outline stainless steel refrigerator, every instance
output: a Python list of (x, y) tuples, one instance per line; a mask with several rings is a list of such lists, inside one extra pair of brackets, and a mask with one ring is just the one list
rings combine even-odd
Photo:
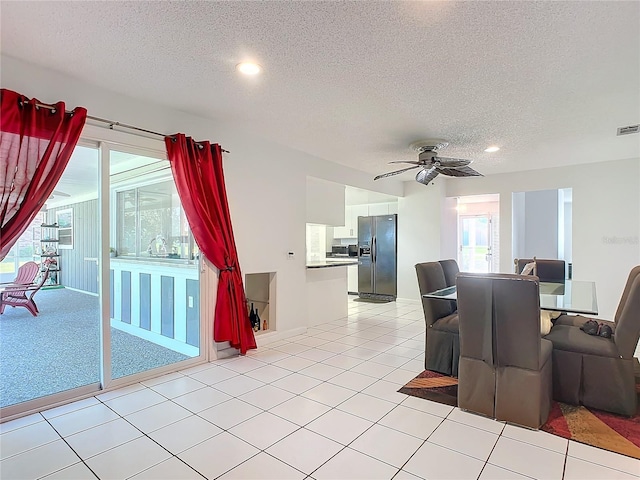
[(361, 298), (369, 298), (385, 300), (394, 300), (397, 295), (397, 214), (363, 217), (358, 217), (358, 293)]

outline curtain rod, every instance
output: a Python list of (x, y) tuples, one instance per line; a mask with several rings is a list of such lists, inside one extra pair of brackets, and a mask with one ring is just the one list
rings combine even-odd
[[(114, 126), (125, 128), (146, 133), (154, 135), (163, 137), (164, 138), (168, 137), (173, 138), (172, 136), (130, 125), (98, 117), (87, 115), (86, 118), (90, 120), (107, 124), (109, 129), (113, 129)], [(36, 106), (39, 107), (46, 108), (51, 110), (55, 110), (57, 108), (53, 105), (43, 104), (37, 101)], [(221, 148), (221, 151), (225, 153), (230, 153), (229, 151)], [(67, 110), (66, 113), (73, 113)]]

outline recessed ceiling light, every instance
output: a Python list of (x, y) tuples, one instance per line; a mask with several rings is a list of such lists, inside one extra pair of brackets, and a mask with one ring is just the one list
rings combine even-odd
[(250, 62), (244, 62), (237, 65), (236, 66), (237, 71), (246, 75), (255, 75), (261, 72), (262, 69), (260, 65)]
[(485, 152), (492, 153), (497, 151), (500, 150), (500, 147), (495, 146), (491, 146), (484, 150)]

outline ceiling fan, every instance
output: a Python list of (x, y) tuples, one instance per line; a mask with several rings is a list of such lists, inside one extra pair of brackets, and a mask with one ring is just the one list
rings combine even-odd
[(418, 152), (418, 161), (393, 161), (388, 163), (392, 164), (401, 163), (413, 165), (413, 166), (390, 172), (379, 175), (373, 179), (376, 180), (400, 174), (413, 169), (421, 168), (415, 178), (417, 182), (427, 185), (440, 174), (456, 177), (475, 176), (484, 176), (467, 165), (473, 161), (469, 160), (452, 158), (438, 157), (438, 151), (448, 146), (450, 144), (442, 140), (423, 140), (411, 144), (410, 148)]

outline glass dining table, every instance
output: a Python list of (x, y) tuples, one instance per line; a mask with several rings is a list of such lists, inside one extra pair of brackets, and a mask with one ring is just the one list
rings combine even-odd
[[(540, 294), (540, 308), (548, 310), (570, 313), (577, 313), (593, 315), (597, 315), (598, 311), (595, 282), (574, 280), (566, 280), (562, 283), (540, 282), (539, 286)], [(457, 300), (457, 292), (456, 285), (422, 295), (425, 298), (452, 300)]]

